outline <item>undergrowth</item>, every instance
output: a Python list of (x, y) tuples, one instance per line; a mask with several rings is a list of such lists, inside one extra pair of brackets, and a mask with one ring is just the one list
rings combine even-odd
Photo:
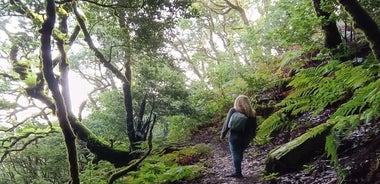
[(201, 173), (205, 168), (201, 165), (195, 163), (201, 162), (206, 160), (201, 157), (205, 154), (211, 151), (210, 148), (203, 144), (199, 144), (194, 146), (185, 148), (178, 151), (175, 151), (164, 155), (156, 154), (149, 156), (142, 164), (138, 171), (130, 172), (127, 176), (120, 180), (122, 184), (123, 183), (139, 184), (152, 183), (171, 183), (181, 181), (186, 181), (195, 179), (201, 176)]
[(342, 141), (359, 126), (364, 123), (368, 123), (380, 116), (380, 83), (379, 72), (380, 64), (372, 57), (368, 57), (365, 62), (358, 64), (350, 61), (344, 62), (336, 60), (332, 60), (322, 66), (304, 69), (297, 73), (289, 84), (293, 90), (286, 98), (276, 106), (280, 109), (262, 122), (259, 126), (257, 137), (257, 142), (260, 144), (268, 143), (272, 138), (273, 133), (298, 126), (297, 122), (291, 120), (305, 113), (312, 112), (312, 117), (316, 117), (324, 111), (333, 108), (337, 110), (331, 114), (327, 122), (334, 124), (330, 134), (327, 138), (325, 149), (338, 171), (341, 181), (344, 180), (344, 171), (339, 168), (339, 154), (337, 151)]
[[(187, 147), (170, 153), (164, 154), (160, 151), (155, 151), (142, 162), (137, 171), (130, 172), (125, 176), (114, 182), (117, 183), (142, 184), (149, 183), (153, 183), (162, 184), (193, 180), (201, 176), (202, 173), (206, 168), (202, 166), (202, 163), (206, 161), (203, 156), (210, 152), (212, 150), (209, 146), (202, 144)], [(84, 173), (81, 173), (81, 179), (82, 183), (86, 184), (99, 183), (97, 184), (107, 183), (108, 179), (110, 173), (114, 172), (113, 166), (110, 163), (101, 161), (97, 164), (89, 164), (87, 165)]]

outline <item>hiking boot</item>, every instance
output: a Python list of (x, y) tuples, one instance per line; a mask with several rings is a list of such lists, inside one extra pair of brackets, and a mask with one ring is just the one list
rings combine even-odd
[(240, 173), (241, 174), (237, 173), (231, 173), (233, 174), (228, 174), (224, 177), (228, 177), (239, 178), (243, 178), (243, 175)]

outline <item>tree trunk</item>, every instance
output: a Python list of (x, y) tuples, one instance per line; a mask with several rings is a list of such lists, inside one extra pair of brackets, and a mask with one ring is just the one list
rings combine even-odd
[[(135, 144), (138, 140), (137, 141), (136, 134), (134, 124), (133, 108), (131, 91), (131, 84), (128, 82), (127, 82), (123, 84), (124, 103), (127, 119), (126, 126), (131, 149), (134, 150), (134, 149), (136, 145)], [(129, 72), (131, 71), (130, 68), (129, 64), (127, 67), (126, 65), (126, 70), (129, 70)]]
[(355, 24), (355, 26), (363, 31), (366, 37), (370, 44), (371, 49), (376, 59), (380, 61), (380, 32), (379, 28), (376, 23), (370, 16), (360, 5), (356, 0), (339, 0), (339, 3), (341, 3), (345, 9), (351, 16)]
[[(110, 146), (104, 144), (104, 143), (97, 139), (95, 135), (77, 120), (73, 114), (69, 115), (71, 125), (78, 138), (82, 140), (87, 143), (87, 147), (91, 150), (90, 151), (96, 155), (95, 161), (101, 160), (105, 160), (110, 162), (117, 167), (124, 166), (130, 163), (130, 161), (141, 156), (137, 153), (133, 153), (126, 151), (112, 149)], [(86, 41), (91, 50), (93, 50), (96, 56), (104, 66), (108, 69), (120, 80), (124, 83), (123, 90), (129, 91), (131, 89), (127, 86), (124, 86), (130, 84), (128, 80), (117, 68), (107, 61), (105, 57), (95, 46), (92, 40), (86, 27), (83, 19), (79, 13), (74, 4), (74, 11), (77, 20), (80, 26), (85, 37), (85, 41)], [(133, 122), (133, 116), (129, 116), (132, 117)], [(132, 126), (133, 129), (133, 123)], [(131, 136), (134, 137), (134, 135)]]
[[(69, 91), (67, 73), (68, 75), (68, 64), (66, 61), (66, 54), (64, 48), (64, 44), (72, 45), (82, 27), (91, 48), (98, 56), (100, 52), (95, 49), (93, 45), (86, 29), (83, 20), (78, 20), (80, 25), (76, 26), (74, 31), (71, 36), (69, 43), (65, 42), (59, 38), (53, 35), (56, 40), (61, 56), (57, 57), (52, 60), (51, 55), (51, 40), (52, 32), (49, 24), (45, 23), (41, 30), (41, 55), (44, 66), (43, 69), (44, 74), (40, 73), (37, 73), (38, 80), (36, 85), (32, 86), (29, 86), (25, 89), (27, 94), (31, 97), (39, 100), (43, 103), (57, 115), (66, 141), (69, 145), (67, 148), (75, 151), (75, 137), (85, 142), (88, 149), (95, 155), (94, 162), (104, 160), (112, 163), (115, 167), (119, 167), (129, 165), (130, 161), (140, 157), (141, 154), (120, 150), (116, 150), (102, 142), (75, 117), (71, 110)], [(24, 76), (24, 70), (28, 70), (27, 66), (21, 66), (17, 58), (18, 49), (16, 45), (11, 48), (10, 59), (18, 68), (13, 70), (21, 75), (19, 76)], [(60, 64), (61, 75), (60, 79), (56, 78), (52, 70), (58, 64)], [(45, 89), (45, 81), (44, 76), (53, 95), (53, 98), (47, 97)], [(60, 31), (65, 32), (65, 20), (62, 19), (60, 27)], [(76, 154), (73, 154), (70, 150), (70, 160), (75, 160)], [(111, 66), (106, 66), (112, 71), (119, 71)], [(123, 76), (117, 73), (115, 74), (119, 79), (123, 80)], [(50, 24), (54, 24), (55, 22), (53, 18), (48, 19)], [(59, 81), (62, 85), (62, 95), (59, 89)], [(99, 58), (104, 62), (106, 62), (104, 56)], [(23, 11), (30, 12), (25, 6)], [(76, 173), (75, 165), (71, 170)], [(76, 161), (70, 161), (70, 163), (76, 163)], [(69, 135), (73, 133), (76, 135)], [(108, 63), (103, 64), (107, 65)]]
[(338, 29), (336, 25), (336, 22), (334, 21), (329, 20), (330, 16), (331, 16), (331, 12), (327, 12), (322, 9), (321, 6), (321, 1), (325, 1), (323, 0), (313, 0), (313, 5), (317, 16), (322, 18), (322, 31), (323, 29), (325, 35), (325, 39), (324, 44), (325, 42), (325, 47), (331, 49), (336, 49), (342, 42), (342, 40)]
[[(130, 40), (130, 31), (125, 19), (126, 15), (125, 11), (124, 11), (120, 9), (117, 10), (119, 27), (123, 30), (124, 36), (125, 47), (124, 60), (125, 58), (124, 64), (125, 72), (124, 70), (124, 75), (126, 79), (123, 83), (123, 87), (124, 103), (127, 120), (126, 118), (126, 127), (129, 140), (130, 144), (130, 149), (133, 150), (136, 148), (138, 140), (139, 141), (140, 141), (137, 136), (134, 121), (133, 103), (132, 102), (133, 99), (132, 94), (132, 76), (131, 72), (132, 52)], [(119, 3), (123, 4), (122, 0)]]
[(73, 184), (80, 184), (79, 176), (79, 172), (78, 168), (76, 147), (74, 134), (70, 126), (69, 121), (67, 115), (66, 106), (63, 97), (60, 92), (58, 81), (55, 77), (53, 71), (53, 62), (51, 54), (51, 41), (52, 31), (54, 27), (56, 15), (55, 14), (55, 2), (52, 0), (48, 0), (46, 6), (47, 18), (43, 23), (40, 31), (41, 33), (41, 56), (43, 64), (43, 73), (46, 80), (49, 88), (52, 93), (54, 99), (56, 103), (57, 113), (58, 120), (63, 133), (66, 146), (69, 164), (71, 179)]

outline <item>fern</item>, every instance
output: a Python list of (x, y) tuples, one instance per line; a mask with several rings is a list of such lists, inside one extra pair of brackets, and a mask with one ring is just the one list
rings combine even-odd
[(337, 171), (338, 176), (340, 181), (344, 181), (346, 174), (344, 170), (340, 167), (339, 163), (339, 159), (338, 155), (337, 150), (340, 144), (340, 143), (339, 139), (337, 139), (335, 134), (330, 134), (330, 135), (326, 137), (325, 149), (327, 153), (327, 156), (331, 158), (330, 159)]
[[(345, 116), (355, 114), (359, 114), (363, 113), (362, 116), (367, 117), (365, 119), (369, 118), (366, 116), (372, 116), (376, 118), (380, 116), (380, 112), (376, 113), (378, 114), (373, 114), (374, 112), (379, 111), (380, 105), (379, 107), (380, 99), (380, 89), (379, 91), (380, 80), (376, 80), (363, 87), (356, 90), (351, 99), (351, 100), (344, 104), (334, 113), (333, 117), (336, 116)], [(362, 112), (367, 112), (365, 113)]]
[(334, 163), (334, 167), (335, 166), (339, 165), (338, 159), (338, 155), (337, 150), (339, 146), (339, 144), (338, 140), (335, 136), (334, 134), (330, 134), (330, 135), (326, 137), (325, 149), (327, 153), (327, 156), (330, 157), (331, 161)]
[(281, 102), (277, 106), (280, 110), (269, 117), (259, 126), (258, 136), (260, 143), (271, 140), (272, 133), (294, 125), (297, 126), (294, 122), (288, 122), (287, 119), (292, 117), (284, 117), (284, 113), (295, 117), (307, 112), (313, 112), (312, 116), (317, 116), (327, 108), (338, 105), (336, 112), (331, 116), (329, 121), (337, 122), (334, 129), (336, 135), (341, 134), (341, 137), (335, 136), (330, 136), (326, 146), (326, 151), (330, 153), (330, 157), (335, 157), (333, 150), (337, 148), (330, 145), (335, 142), (337, 143), (348, 135), (358, 126), (364, 122), (368, 122), (376, 118), (380, 117), (380, 89), (379, 71), (380, 65), (374, 62), (370, 59), (361, 65), (356, 66), (349, 62), (340, 63), (339, 61), (333, 60), (322, 66), (304, 69), (297, 73), (289, 84), (294, 90)]
[(378, 64), (371, 65), (370, 67), (366, 67), (365, 65), (354, 67), (346, 63), (340, 70), (336, 72), (336, 80), (342, 82), (347, 90), (348, 89), (353, 90), (353, 95), (346, 103), (342, 104), (332, 116), (329, 121), (335, 121), (336, 123), (332, 130), (332, 133), (326, 138), (325, 149), (328, 155), (336, 168), (341, 181), (343, 181), (345, 177), (345, 172), (339, 165), (337, 152), (339, 145), (339, 143), (352, 133), (361, 123), (368, 123), (376, 118), (380, 117), (380, 89), (379, 91), (380, 81), (378, 78), (378, 70), (372, 70), (372, 68), (378, 68)]
[(348, 87), (354, 89), (361, 87), (366, 84), (370, 81), (374, 79), (375, 75), (369, 70), (366, 68), (362, 66), (354, 66), (350, 63), (342, 63), (338, 71), (336, 71), (336, 80), (342, 83)]
[[(278, 105), (284, 107), (284, 111), (289, 112), (293, 115), (295, 115), (309, 111), (315, 111), (313, 115), (316, 115), (323, 111), (326, 107), (344, 99), (350, 95), (351, 91), (353, 91), (364, 86), (372, 80), (373, 80), (375, 75), (369, 70), (361, 66), (356, 67), (349, 63), (339, 63), (337, 61), (333, 61), (324, 66), (306, 69), (300, 72), (289, 85), (296, 89), (283, 101)], [(356, 104), (352, 104), (352, 108), (347, 106), (351, 113), (359, 110), (363, 110), (365, 104), (358, 104), (358, 100)]]
[(284, 100), (280, 103), (278, 105), (283, 107), (284, 111), (288, 112), (292, 115), (296, 115), (310, 111), (315, 111), (314, 115), (318, 114), (324, 110), (326, 106), (330, 105), (341, 99), (345, 97), (345, 89), (339, 85), (343, 85), (335, 80), (334, 72), (338, 67), (338, 62), (332, 60), (332, 62), (320, 67), (306, 69), (297, 74), (293, 81), (289, 83), (295, 90)]
[(280, 88), (286, 86), (292, 79), (292, 77), (287, 77), (285, 78), (277, 79), (269, 82), (262, 88), (260, 89), (263, 91), (276, 88)]
[(331, 134), (326, 137), (325, 148), (327, 155), (330, 159), (334, 166), (337, 171), (340, 181), (344, 181), (346, 175), (345, 171), (339, 164), (339, 160), (338, 149), (341, 144), (342, 141), (361, 123), (359, 115), (352, 115), (350, 116), (337, 116), (334, 118), (329, 120), (328, 122), (330, 123), (334, 123), (335, 124), (331, 130)]
[(271, 134), (276, 131), (279, 130), (283, 129), (288, 125), (287, 121), (284, 120), (285, 115), (282, 112), (278, 111), (269, 117), (265, 120), (259, 125), (256, 137), (256, 140), (258, 144), (264, 144), (271, 140)]

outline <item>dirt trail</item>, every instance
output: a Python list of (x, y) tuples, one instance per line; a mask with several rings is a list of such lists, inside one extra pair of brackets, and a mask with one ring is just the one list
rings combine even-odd
[(225, 140), (219, 140), (218, 138), (220, 133), (216, 127), (210, 127), (206, 130), (198, 133), (192, 140), (196, 143), (204, 143), (210, 146), (213, 150), (208, 157), (208, 161), (206, 165), (209, 168), (202, 178), (190, 183), (207, 184), (241, 184), (264, 183), (258, 179), (263, 175), (264, 166), (264, 162), (267, 154), (265, 150), (262, 149), (255, 146), (251, 146), (245, 151), (242, 164), (242, 171), (244, 177), (239, 179), (235, 178), (227, 178), (223, 176), (230, 173), (233, 171), (232, 164), (232, 158), (230, 153), (227, 139)]

